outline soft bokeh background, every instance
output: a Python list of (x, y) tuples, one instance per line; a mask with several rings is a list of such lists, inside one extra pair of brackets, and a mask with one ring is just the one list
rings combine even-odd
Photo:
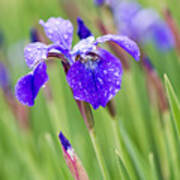
[[(52, 91), (53, 100), (49, 102), (42, 90), (38, 96), (34, 107), (28, 108), (28, 122), (26, 127), (22, 128), (21, 123), (14, 116), (7, 102), (2, 90), (0, 88), (0, 158), (1, 162), (0, 171), (0, 179), (4, 180), (19, 179), (68, 179), (72, 179), (71, 175), (64, 161), (60, 145), (57, 137), (60, 130), (68, 137), (87, 171), (90, 179), (97, 180), (102, 179), (93, 148), (86, 128), (66, 81), (64, 72), (60, 62), (57, 60), (48, 64), (49, 84)], [(122, 85), (122, 89), (115, 98), (118, 114), (120, 135), (124, 141), (124, 147), (126, 148), (130, 163), (127, 164), (131, 179), (178, 179), (180, 176), (180, 156), (179, 143), (172, 119), (172, 114), (168, 111), (164, 113), (160, 112), (156, 103), (152, 104), (149, 99), (145, 73), (139, 63), (131, 60), (131, 70), (130, 75), (124, 74)], [(0, 29), (3, 33), (4, 41), (0, 53), (0, 61), (3, 61), (9, 69), (13, 91), (18, 78), (25, 74), (29, 71), (25, 64), (23, 56), (23, 48), (30, 40), (30, 28), (38, 26), (39, 19), (47, 20), (50, 16), (70, 18), (76, 28), (75, 20), (77, 15), (82, 17), (95, 35), (100, 35), (95, 22), (99, 13), (99, 9), (94, 5), (92, 0), (6, 0), (0, 0)], [(119, 160), (115, 153), (114, 140), (112, 130), (111, 118), (106, 109), (101, 108), (96, 111), (93, 111), (95, 119), (95, 127), (99, 144), (103, 153), (110, 175), (111, 179), (119, 179), (121, 171), (117, 170)], [(164, 82), (163, 74), (167, 74), (172, 84), (178, 99), (180, 99), (180, 58), (174, 50), (164, 53), (160, 52), (152, 46), (148, 45), (146, 50), (163, 82)], [(155, 9), (162, 15), (163, 8), (169, 7), (176, 22), (180, 26), (180, 14), (179, 10), (180, 4), (180, 0), (163, 0), (159, 1), (151, 0), (138, 0), (145, 7), (151, 7)], [(109, 18), (101, 16), (102, 20), (108, 25), (108, 21), (113, 21)], [(78, 39), (74, 33), (74, 44)]]

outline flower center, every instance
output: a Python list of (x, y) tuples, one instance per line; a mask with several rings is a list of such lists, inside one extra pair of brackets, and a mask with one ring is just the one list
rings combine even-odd
[(99, 57), (96, 53), (92, 52), (87, 53), (86, 55), (80, 56), (82, 55), (77, 55), (76, 57), (76, 61), (78, 60), (82, 62), (80, 63), (83, 63), (87, 69), (91, 69), (92, 70), (96, 68), (97, 66), (97, 62), (98, 62), (100, 58)]

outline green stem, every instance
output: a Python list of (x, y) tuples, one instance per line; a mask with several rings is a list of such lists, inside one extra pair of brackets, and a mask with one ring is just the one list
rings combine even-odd
[(102, 176), (103, 174), (103, 179), (106, 180), (110, 179), (109, 178), (109, 176), (107, 172), (108, 172), (106, 167), (104, 159), (99, 148), (96, 137), (94, 130), (93, 129), (89, 131), (90, 136), (93, 146), (93, 147), (95, 151), (96, 156), (101, 170)]

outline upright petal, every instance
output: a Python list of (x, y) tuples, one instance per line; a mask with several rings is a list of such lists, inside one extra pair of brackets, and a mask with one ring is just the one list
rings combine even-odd
[(62, 48), (67, 49), (71, 49), (73, 33), (73, 27), (70, 21), (69, 20), (65, 20), (59, 17), (57, 18), (51, 17), (53, 18), (49, 18), (47, 22), (45, 22), (42, 20), (41, 19), (39, 23), (44, 27), (44, 29), (46, 34), (49, 39), (53, 42), (60, 45), (61, 47)]
[(97, 109), (100, 105), (104, 107), (105, 107), (108, 101), (117, 93), (120, 88), (122, 75), (122, 67), (120, 61), (114, 56), (105, 50), (101, 49), (99, 49), (98, 56), (99, 54), (99, 59), (95, 61), (88, 60), (90, 61), (83, 63), (79, 61), (78, 61), (73, 64), (68, 72), (67, 76), (67, 80), (69, 84), (73, 91), (74, 97), (75, 99), (83, 101), (90, 103), (93, 107), (95, 109)]
[(15, 95), (16, 97), (22, 104), (30, 106), (33, 106), (34, 104), (35, 99), (41, 87), (47, 82), (48, 78), (48, 76), (46, 72), (46, 64), (43, 62), (36, 67), (36, 68), (33, 73), (28, 74), (19, 79), (16, 85), (15, 90)]
[(107, 42), (105, 41), (112, 41), (116, 43), (125, 50), (133, 57), (134, 57), (135, 60), (139, 60), (140, 55), (140, 51), (139, 48), (135, 42), (130, 39), (126, 36), (116, 35), (108, 34), (97, 38), (95, 44)]
[(38, 63), (42, 62), (43, 59), (44, 61), (47, 57), (48, 51), (48, 46), (42, 43), (38, 42), (34, 43), (31, 43), (26, 46), (24, 50), (24, 55), (26, 63), (27, 64), (29, 68), (31, 68), (35, 67)]
[(77, 19), (78, 27), (77, 33), (80, 39), (84, 39), (90, 36), (92, 36), (92, 33), (91, 32), (84, 23), (82, 19), (78, 17)]

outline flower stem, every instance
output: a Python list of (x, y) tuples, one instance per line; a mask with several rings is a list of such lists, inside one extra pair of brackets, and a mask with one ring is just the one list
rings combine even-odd
[(108, 172), (106, 168), (105, 162), (103, 157), (102, 156), (101, 152), (98, 145), (95, 133), (95, 132), (93, 129), (89, 131), (90, 136), (93, 146), (93, 147), (95, 151), (96, 156), (101, 170), (102, 176), (103, 174), (103, 179), (106, 180), (110, 179), (109, 178), (109, 176), (107, 172)]

